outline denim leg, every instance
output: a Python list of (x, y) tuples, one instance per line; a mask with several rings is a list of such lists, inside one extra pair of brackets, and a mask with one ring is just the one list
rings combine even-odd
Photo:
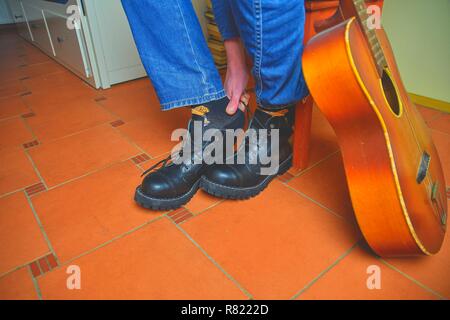
[(252, 71), (256, 84), (256, 94), (259, 106), (269, 109), (280, 109), (288, 105), (299, 101), (309, 93), (303, 76), (301, 60), (304, 47), (303, 45), (305, 18), (304, 0), (236, 0), (230, 2), (232, 11), (242, 39), (248, 52), (253, 59), (254, 67)]
[(219, 28), (223, 40), (226, 40), (234, 38), (239, 37), (239, 32), (235, 22), (231, 8), (230, 2), (235, 0), (212, 0), (213, 10), (215, 14), (215, 20)]
[(150, 0), (122, 0), (122, 4), (127, 16), (142, 62), (154, 86), (163, 110), (179, 107), (205, 103), (225, 97), (222, 82), (208, 48), (195, 12), (190, 0), (166, 0), (162, 1)]

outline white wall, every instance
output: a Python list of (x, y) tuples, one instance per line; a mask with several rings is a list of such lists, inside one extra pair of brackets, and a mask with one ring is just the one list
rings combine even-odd
[(405, 86), (409, 92), (419, 95), (443, 101), (450, 102), (450, 0), (384, 0), (383, 25), (390, 39)]

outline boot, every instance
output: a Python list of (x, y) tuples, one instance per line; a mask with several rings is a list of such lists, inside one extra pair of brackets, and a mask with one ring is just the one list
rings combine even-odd
[[(260, 138), (257, 143), (251, 143), (251, 139), (247, 136), (236, 153), (233, 158), (233, 164), (229, 164), (215, 165), (208, 167), (201, 181), (201, 188), (212, 195), (228, 199), (247, 199), (255, 196), (265, 189), (268, 185), (276, 176), (284, 174), (292, 165), (292, 147), (289, 141), (293, 131), (292, 128), (294, 116), (294, 109), (292, 106), (287, 109), (273, 112), (257, 109), (250, 123), (249, 128), (254, 130), (259, 138), (261, 135), (261, 129), (267, 129), (267, 143), (262, 143)], [(278, 151), (279, 158), (278, 165), (272, 170), (267, 170), (267, 166), (262, 164), (260, 154), (271, 156)], [(279, 146), (278, 150), (272, 150), (271, 137), (276, 137), (275, 129), (277, 129), (279, 134)], [(245, 162), (240, 164), (239, 163), (238, 153), (245, 154)]]
[[(139, 205), (148, 209), (157, 210), (170, 210), (178, 208), (190, 201), (197, 191), (199, 187), (201, 178), (206, 170), (207, 166), (203, 161), (202, 152), (211, 142), (201, 142), (201, 150), (195, 150), (194, 146), (194, 138), (197, 139), (194, 135), (195, 122), (200, 123), (201, 128), (208, 129), (213, 125), (203, 113), (204, 107), (202, 106), (193, 110), (193, 115), (188, 128), (190, 135), (193, 139), (187, 139), (183, 143), (190, 143), (192, 152), (189, 156), (189, 161), (173, 161), (173, 159), (180, 159), (183, 155), (183, 147), (178, 154), (169, 156), (168, 158), (161, 161), (143, 173), (144, 178), (140, 186), (137, 187), (135, 194), (135, 200)], [(244, 112), (239, 111), (233, 116), (227, 117), (227, 123), (225, 128), (218, 130), (223, 130), (229, 128), (242, 128), (245, 120)]]

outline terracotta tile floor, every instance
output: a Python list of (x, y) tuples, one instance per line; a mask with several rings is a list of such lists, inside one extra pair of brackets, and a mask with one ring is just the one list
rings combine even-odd
[[(0, 30), (0, 299), (82, 299), (86, 298), (163, 299), (267, 299), (450, 299), (450, 245), (448, 237), (440, 254), (431, 258), (379, 259), (367, 248), (355, 223), (338, 146), (333, 130), (318, 110), (314, 110), (310, 168), (275, 180), (261, 196), (246, 202), (223, 201), (210, 196), (201, 191), (183, 208), (169, 212), (152, 212), (141, 209), (133, 201), (134, 188), (139, 183), (141, 172), (170, 152), (174, 143), (169, 141), (172, 130), (185, 126), (189, 115), (186, 111), (160, 113), (156, 96), (147, 78), (118, 85), (109, 90), (95, 90), (10, 31)], [(431, 109), (419, 108), (431, 129), (449, 182), (450, 180), (450, 116)], [(68, 268), (78, 266), (81, 272), (81, 290), (67, 290)], [(381, 290), (369, 290), (367, 268), (375, 265), (381, 272)]]

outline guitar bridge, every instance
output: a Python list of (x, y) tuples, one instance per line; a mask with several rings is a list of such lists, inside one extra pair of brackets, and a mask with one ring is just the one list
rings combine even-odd
[(422, 183), (427, 175), (430, 163), (431, 157), (427, 152), (424, 152), (422, 156), (417, 175), (416, 180), (418, 184)]

